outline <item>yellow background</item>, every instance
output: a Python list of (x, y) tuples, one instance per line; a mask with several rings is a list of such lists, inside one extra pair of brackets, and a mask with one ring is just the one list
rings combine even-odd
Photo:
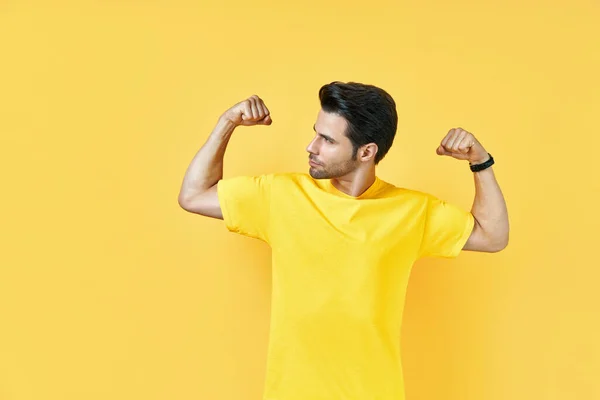
[(306, 148), (319, 107), (317, 92), (321, 85), (336, 80), (371, 83), (385, 88), (396, 99), (400, 125), (394, 145), (377, 170), (381, 178), (400, 186), (424, 190), (470, 210), (475, 189), (467, 163), (434, 154), (446, 131), (459, 126), (473, 133), (496, 159), (495, 173), (507, 200), (511, 225), (511, 245), (497, 254), (463, 253), (454, 260), (432, 259), (418, 261), (411, 275), (401, 340), (408, 400), (600, 399), (600, 264), (598, 257), (600, 187), (598, 173), (600, 90), (600, 7), (596, 1), (527, 2), (422, 1), (418, 2), (276, 1), (129, 1), (44, 2), (4, 1), (0, 4), (0, 240), (0, 400), (84, 399), (261, 399), (268, 337), (270, 296), (270, 250), (264, 243), (227, 232), (222, 221), (200, 217), (178, 208), (177, 197), (185, 170), (225, 108), (255, 93), (264, 98), (275, 122), (269, 127), (240, 128), (231, 140), (225, 159), (225, 177), (277, 171), (308, 171)]

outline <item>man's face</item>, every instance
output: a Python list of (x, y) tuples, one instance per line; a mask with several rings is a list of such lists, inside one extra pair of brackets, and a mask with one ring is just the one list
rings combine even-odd
[(354, 171), (360, 163), (356, 157), (352, 157), (353, 149), (350, 140), (346, 137), (345, 133), (347, 126), (347, 122), (343, 117), (336, 114), (324, 112), (321, 108), (318, 114), (314, 128), (315, 132), (315, 136), (309, 144), (306, 149), (309, 153), (309, 160), (319, 165), (310, 165), (309, 174), (316, 179), (325, 179), (342, 177)]

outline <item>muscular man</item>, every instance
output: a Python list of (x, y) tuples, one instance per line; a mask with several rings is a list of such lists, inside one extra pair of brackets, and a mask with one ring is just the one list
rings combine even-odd
[(223, 179), (223, 159), (226, 147), (236, 127), (272, 123), (269, 110), (259, 97), (253, 96), (233, 106), (222, 115), (207, 141), (194, 157), (186, 172), (178, 199), (180, 206), (190, 212), (224, 220), (227, 230), (265, 241), (272, 248), (272, 308), (264, 400), (404, 400), (404, 386), (400, 354), (400, 332), (406, 288), (413, 263), (424, 256), (454, 258), (463, 250), (497, 252), (507, 247), (509, 232), (506, 203), (490, 166), (494, 161), (474, 135), (460, 128), (451, 129), (441, 141), (436, 153), (468, 161), (475, 181), (476, 196), (470, 212), (425, 193), (393, 185), (378, 178), (374, 169), (391, 147), (397, 127), (396, 103), (386, 91), (372, 85), (332, 82), (319, 90), (321, 106), (314, 126), (315, 136), (308, 145), (309, 173), (276, 173)]

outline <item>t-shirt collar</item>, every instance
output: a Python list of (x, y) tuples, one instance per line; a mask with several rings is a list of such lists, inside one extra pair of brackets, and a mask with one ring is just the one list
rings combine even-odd
[(345, 193), (336, 188), (333, 184), (331, 179), (327, 179), (327, 188), (330, 193), (343, 197), (351, 199), (365, 199), (370, 198), (378, 191), (381, 182), (379, 178), (376, 176), (374, 181), (372, 185), (359, 196), (352, 196)]

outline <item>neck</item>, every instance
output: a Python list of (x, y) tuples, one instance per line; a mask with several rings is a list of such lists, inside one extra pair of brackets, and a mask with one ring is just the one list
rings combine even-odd
[(373, 166), (365, 169), (357, 169), (348, 174), (341, 177), (331, 178), (331, 182), (334, 187), (344, 193), (351, 196), (356, 197), (360, 196), (363, 193), (374, 183), (376, 178), (375, 167)]

